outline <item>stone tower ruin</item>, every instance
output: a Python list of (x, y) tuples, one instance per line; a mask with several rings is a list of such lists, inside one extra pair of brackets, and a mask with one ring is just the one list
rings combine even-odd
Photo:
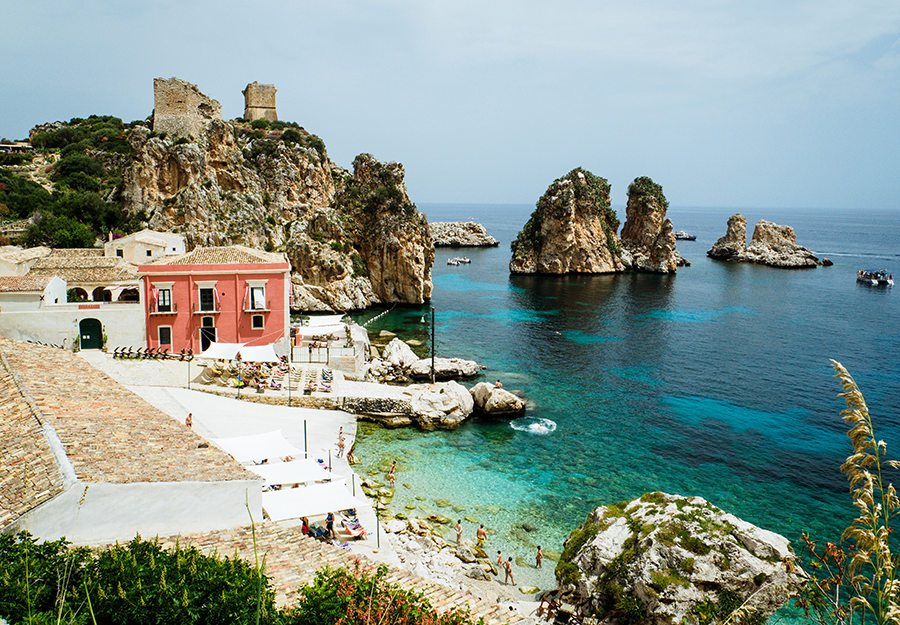
[(203, 129), (214, 119), (222, 120), (221, 106), (219, 102), (206, 96), (200, 92), (196, 85), (174, 77), (169, 79), (154, 78), (154, 99), (153, 130), (158, 133), (166, 133), (174, 136), (199, 138)]
[(251, 121), (264, 118), (270, 121), (277, 121), (276, 103), (275, 99), (276, 89), (273, 85), (262, 85), (255, 81), (247, 86), (242, 92), (245, 98), (245, 102), (244, 119)]

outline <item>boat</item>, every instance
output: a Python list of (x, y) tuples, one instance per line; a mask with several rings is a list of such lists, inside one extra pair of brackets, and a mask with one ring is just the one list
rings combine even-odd
[(450, 265), (455, 266), (459, 265), (459, 261), (455, 258), (452, 258), (447, 260), (447, 264)]
[(696, 240), (696, 236), (690, 234), (685, 231), (675, 231), (674, 233), (676, 240), (689, 240), (691, 241)]
[(885, 270), (859, 270), (857, 274), (857, 281), (872, 286), (893, 286), (894, 282), (891, 274), (890, 274)]
[(471, 263), (471, 259), (466, 258), (468, 257), (462, 256), (464, 257), (457, 257), (449, 259), (446, 264), (456, 266), (462, 264), (467, 264)]

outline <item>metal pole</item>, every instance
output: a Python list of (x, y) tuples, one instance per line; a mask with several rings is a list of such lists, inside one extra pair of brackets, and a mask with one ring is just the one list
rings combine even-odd
[(331, 451), (329, 448), (328, 455), (329, 460), (328, 465), (329, 474), (331, 471), (332, 473), (332, 464)]
[(431, 309), (431, 377), (431, 383), (434, 384), (435, 382), (435, 309), (433, 306)]
[(352, 493), (355, 498), (355, 474), (351, 474), (352, 492)]
[[(291, 407), (291, 382), (292, 372), (291, 359), (288, 362), (288, 369), (287, 382), (289, 394), (289, 399), (288, 406)], [(291, 357), (292, 359), (292, 354)]]
[(380, 508), (376, 499), (375, 513), (376, 511), (376, 530), (377, 544), (377, 548), (380, 549), (380, 518), (379, 514)]
[(190, 390), (190, 380), (191, 382), (190, 373), (190, 365), (191, 361), (189, 359), (188, 361), (188, 365), (187, 369), (188, 373), (187, 384), (187, 389)]
[(305, 459), (308, 459), (307, 446), (307, 422), (305, 418), (304, 421), (304, 455)]

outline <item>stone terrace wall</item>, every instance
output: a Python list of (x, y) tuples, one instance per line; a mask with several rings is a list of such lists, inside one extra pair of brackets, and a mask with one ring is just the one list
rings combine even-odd
[(199, 138), (202, 130), (211, 120), (222, 120), (221, 104), (200, 92), (197, 86), (177, 78), (163, 79), (157, 77), (154, 81), (154, 101), (153, 130), (158, 133), (164, 132), (170, 135)]
[(43, 430), (38, 413), (23, 394), (4, 356), (0, 354), (0, 437), (0, 532), (27, 512), (61, 493), (64, 488), (64, 480)]

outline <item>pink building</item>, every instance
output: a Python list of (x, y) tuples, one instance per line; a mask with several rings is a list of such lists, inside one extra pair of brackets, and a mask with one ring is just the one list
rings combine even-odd
[(189, 253), (165, 258), (138, 268), (142, 281), (146, 314), (147, 346), (178, 352), (189, 347), (196, 354), (206, 349), (211, 342), (244, 343), (251, 345), (275, 344), (275, 351), (283, 356), (290, 353), (289, 319), (290, 265), (284, 254), (269, 253), (238, 245), (227, 247), (198, 247)]

